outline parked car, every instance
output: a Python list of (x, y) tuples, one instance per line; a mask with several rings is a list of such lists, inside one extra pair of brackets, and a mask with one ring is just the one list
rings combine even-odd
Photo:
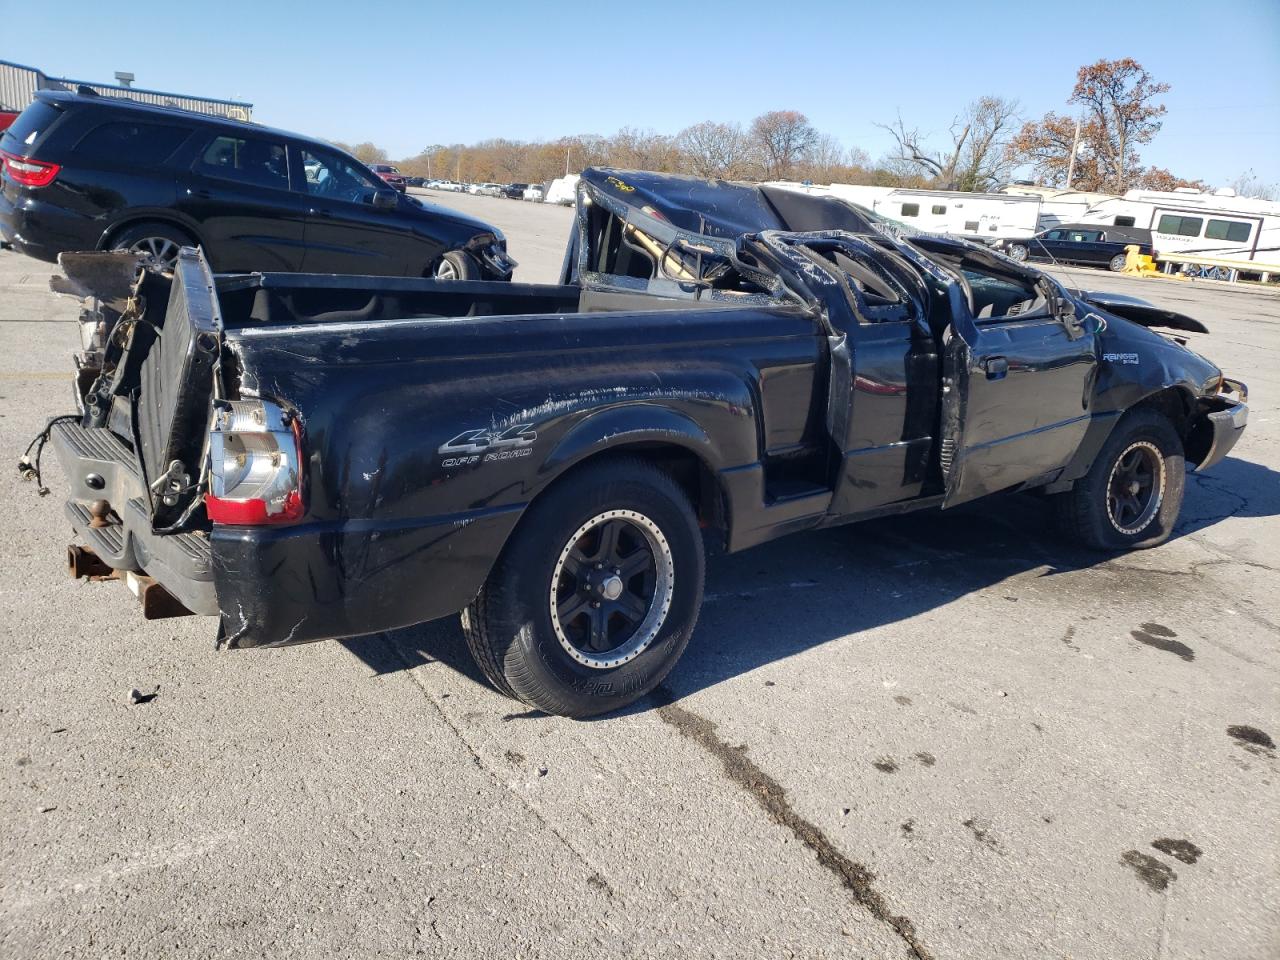
[(407, 186), (418, 187), (424, 187), (426, 183), (426, 179), (419, 176), (406, 176), (405, 181)]
[(522, 199), (524, 191), (530, 186), (526, 183), (512, 183), (501, 186), (501, 195), (510, 199)]
[(18, 251), (52, 262), (63, 251), (122, 249), (141, 251), (171, 265), (181, 246), (201, 245), (213, 270), (221, 272), (276, 271), (508, 279), (513, 268), (501, 231), (482, 221), (399, 194), (352, 157), (319, 140), (246, 123), (120, 99), (42, 90), (13, 126), (0, 135), (0, 236)]
[(789, 533), (917, 510), (946, 509), (1001, 491), (1034, 490), (1050, 498), (1068, 534), (1102, 551), (1151, 547), (1169, 537), (1179, 519), (1186, 463), (1205, 471), (1229, 453), (1247, 424), (1246, 387), (1154, 327), (1205, 331), (1198, 321), (1132, 299), (1072, 291), (1050, 276), (967, 242), (922, 234), (908, 238), (839, 200), (776, 188), (620, 170), (587, 170), (560, 285), (492, 284), (266, 274), (214, 278), (197, 250), (182, 251), (172, 280), (105, 253), (64, 261), (72, 287), (89, 294), (75, 381), (83, 413), (48, 428), (68, 480), (76, 575), (121, 571), (152, 615), (186, 610), (218, 616), (226, 647), (277, 645), (388, 630), (462, 611), (463, 633), (480, 668), (498, 690), (547, 712), (584, 716), (621, 707), (651, 692), (680, 658), (699, 615), (707, 548), (739, 551)]
[(1150, 230), (1131, 227), (1115, 227), (1092, 224), (1066, 224), (1041, 232), (1030, 238), (1001, 240), (992, 245), (1017, 261), (1040, 260), (1108, 267), (1112, 271), (1122, 271), (1126, 265), (1126, 246), (1137, 245), (1141, 254), (1154, 257)]
[(544, 190), (541, 184), (534, 184), (525, 188), (522, 195), (522, 200), (541, 202), (544, 198)]
[(404, 193), (407, 187), (407, 180), (393, 165), (376, 163), (369, 167), (379, 178), (399, 192)]

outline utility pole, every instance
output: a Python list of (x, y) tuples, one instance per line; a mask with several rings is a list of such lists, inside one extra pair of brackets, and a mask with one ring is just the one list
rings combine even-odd
[(565, 176), (569, 176), (570, 170), (570, 158), (571, 146), (567, 146), (566, 149)]
[(1072, 184), (1080, 134), (1081, 122), (1078, 115), (1075, 125), (1075, 129), (1069, 161), (1065, 187), (1069, 190)]
[(428, 179), (432, 179), (431, 166), (431, 156), (429, 151), (426, 155), (426, 159), (428, 172)]

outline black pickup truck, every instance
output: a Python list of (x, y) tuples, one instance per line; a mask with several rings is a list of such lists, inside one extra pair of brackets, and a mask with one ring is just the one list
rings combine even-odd
[(1001, 491), (1036, 490), (1054, 499), (1066, 530), (1102, 550), (1153, 546), (1170, 536), (1180, 509), (1186, 462), (1205, 470), (1228, 453), (1246, 425), (1246, 389), (1180, 343), (1201, 324), (1137, 301), (1079, 293), (1024, 265), (966, 242), (903, 234), (852, 205), (778, 189), (637, 172), (589, 170), (580, 181), (576, 219), (560, 285), (267, 273), (212, 276), (198, 250), (184, 249), (171, 276), (140, 267), (124, 254), (67, 255), (54, 288), (87, 297), (76, 385), (81, 410), (48, 428), (71, 486), (66, 512), (78, 535), (69, 555), (73, 574), (125, 578), (154, 616), (188, 611), (220, 617), (220, 640), (229, 648), (285, 644), (388, 630), (459, 612), (477, 663), (498, 690), (549, 712), (582, 716), (618, 708), (648, 693), (677, 662), (698, 620), (706, 551), (744, 549), (785, 534), (914, 510), (946, 508)]

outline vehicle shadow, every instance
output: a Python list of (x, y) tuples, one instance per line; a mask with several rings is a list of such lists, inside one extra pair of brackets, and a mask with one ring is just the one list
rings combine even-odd
[[(1058, 533), (1050, 505), (1035, 495), (1017, 495), (986, 500), (949, 511), (920, 513), (796, 535), (709, 562), (702, 614), (691, 645), (666, 683), (674, 696), (684, 696), (841, 637), (911, 618), (1033, 570), (1049, 577), (1093, 567), (1113, 557), (1072, 544)], [(1208, 474), (1188, 479), (1184, 515), (1174, 539), (1195, 533), (1229, 516), (1258, 517), (1280, 515), (1280, 474), (1257, 464), (1229, 458)], [(481, 685), (486, 682), (470, 656), (456, 617), (342, 643), (379, 675), (438, 660)], [(540, 715), (512, 701), (507, 719)], [(652, 709), (646, 699), (626, 712)]]

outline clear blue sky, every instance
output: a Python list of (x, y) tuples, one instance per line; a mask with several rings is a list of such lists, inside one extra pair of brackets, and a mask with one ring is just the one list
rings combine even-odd
[(0, 0), (0, 56), (56, 75), (110, 82), (115, 70), (133, 71), (140, 87), (251, 101), (258, 121), (348, 143), (371, 139), (399, 158), (433, 143), (468, 142), (492, 136), (538, 139), (578, 133), (610, 134), (627, 125), (670, 133), (705, 119), (743, 122), (769, 109), (799, 109), (821, 130), (879, 157), (890, 144), (875, 122), (890, 122), (900, 110), (907, 123), (944, 136), (951, 117), (972, 98), (989, 93), (1019, 98), (1028, 117), (1063, 110), (1080, 64), (1131, 55), (1171, 88), (1164, 129), (1142, 153), (1144, 162), (1220, 185), (1250, 167), (1267, 182), (1280, 182), (1280, 0), (1237, 0), (1232, 3), (1075, 1), (1054, 4), (949, 2), (675, 3), (450, 3), (207, 0), (131, 7), (64, 0), (52, 5)]

